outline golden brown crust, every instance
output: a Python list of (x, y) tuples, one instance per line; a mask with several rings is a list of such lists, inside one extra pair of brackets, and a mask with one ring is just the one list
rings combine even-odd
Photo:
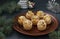
[(43, 19), (45, 20), (47, 24), (50, 24), (52, 20), (51, 16), (47, 14), (46, 14)]
[(31, 22), (32, 20), (33, 25), (37, 25), (38, 20), (39, 22), (39, 17), (35, 15), (31, 18)]
[(43, 11), (37, 11), (36, 15), (40, 17), (38, 18), (43, 18), (45, 14)]
[(47, 25), (45, 21), (43, 20), (39, 20), (39, 22), (37, 24), (37, 29), (41, 31), (46, 30)]
[(25, 20), (23, 23), (23, 28), (26, 30), (31, 30), (32, 28), (32, 22), (29, 20)]
[(22, 25), (24, 20), (26, 20), (25, 16), (21, 16), (18, 18), (18, 22), (21, 26)]
[(26, 18), (31, 19), (32, 16), (34, 16), (34, 13), (32, 11), (28, 11), (26, 14)]

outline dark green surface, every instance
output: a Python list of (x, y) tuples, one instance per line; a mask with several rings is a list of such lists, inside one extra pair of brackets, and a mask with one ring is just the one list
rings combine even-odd
[[(36, 1), (36, 0), (33, 0), (33, 2), (35, 2), (36, 4), (35, 4), (34, 9), (25, 9), (24, 11), (23, 9), (19, 9), (19, 10), (15, 11), (14, 10), (16, 10), (14, 9), (15, 6), (14, 6), (17, 3), (13, 1), (13, 2), (9, 2), (12, 3), (13, 5), (12, 5), (12, 8), (10, 7), (11, 9), (7, 10), (5, 8), (7, 4), (5, 2), (4, 5), (2, 6), (2, 9), (0, 5), (0, 12), (3, 12), (2, 14), (0, 14), (0, 26), (3, 27), (3, 28), (0, 28), (0, 32), (3, 32), (5, 30), (6, 31), (6, 29), (7, 29), (8, 32), (3, 33), (5, 34), (6, 37), (6, 39), (60, 39), (60, 27), (57, 28), (56, 30), (46, 35), (43, 35), (43, 36), (32, 37), (32, 36), (23, 35), (23, 34), (19, 33), (13, 29), (12, 30), (10, 30), (11, 28), (9, 28), (10, 26), (14, 26), (12, 25), (13, 23), (12, 21), (16, 15), (23, 12), (27, 12), (28, 10), (33, 10), (33, 11), (42, 10), (49, 13), (50, 14), (54, 15), (57, 19), (58, 20), (59, 24), (58, 26), (60, 26), (60, 14), (56, 14), (50, 11), (49, 11), (46, 9), (46, 3), (47, 3), (47, 0), (44, 1), (44, 0), (38, 0)], [(9, 11), (7, 13), (2, 11), (3, 10)], [(9, 33), (10, 31), (12, 31), (12, 33), (10, 33), (9, 35), (5, 33)], [(7, 7), (9, 7), (8, 5)], [(14, 12), (13, 14), (12, 12)], [(4, 5), (6, 5), (4, 6)], [(12, 9), (12, 8), (14, 8)], [(7, 27), (7, 26), (9, 26)], [(5, 28), (7, 28), (5, 29)], [(11, 13), (10, 12), (11, 12)], [(6, 26), (6, 27), (5, 26)], [(4, 28), (4, 29), (3, 28)]]

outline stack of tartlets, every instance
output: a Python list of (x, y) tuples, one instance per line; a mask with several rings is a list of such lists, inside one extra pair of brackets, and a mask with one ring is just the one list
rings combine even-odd
[(41, 31), (42, 31), (46, 30), (47, 26), (47, 25), (51, 24), (52, 20), (51, 16), (42, 11), (37, 11), (37, 13), (35, 15), (32, 11), (28, 11), (25, 16), (19, 16), (18, 19), (18, 23), (21, 25), (23, 25), (23, 29), (26, 30), (31, 30), (34, 24), (35, 26), (36, 24), (37, 29)]

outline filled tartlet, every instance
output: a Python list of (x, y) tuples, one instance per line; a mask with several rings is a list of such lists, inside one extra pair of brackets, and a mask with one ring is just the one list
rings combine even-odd
[(45, 21), (43, 20), (39, 20), (39, 22), (37, 24), (37, 29), (41, 31), (46, 30), (47, 25)]
[(36, 15), (40, 18), (43, 18), (45, 14), (43, 11), (37, 11)]
[(32, 20), (33, 25), (37, 25), (38, 20), (39, 22), (39, 17), (35, 15), (31, 18), (31, 22)]
[(34, 16), (34, 13), (32, 11), (28, 11), (26, 14), (26, 18), (31, 19), (32, 16)]
[(51, 16), (47, 14), (42, 18), (47, 22), (45, 23), (50, 24), (52, 20)]
[(18, 18), (18, 22), (21, 26), (22, 25), (24, 20), (26, 20), (25, 16), (19, 16)]
[(31, 30), (32, 28), (32, 22), (29, 20), (25, 20), (23, 23), (23, 28), (26, 30)]

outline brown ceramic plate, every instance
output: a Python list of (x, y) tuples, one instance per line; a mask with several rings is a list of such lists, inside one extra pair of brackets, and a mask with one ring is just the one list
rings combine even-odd
[[(15, 17), (15, 21), (13, 22), (15, 22), (13, 28), (17, 31), (23, 34), (28, 35), (35, 36), (44, 35), (49, 33), (53, 31), (58, 27), (58, 23), (57, 19), (53, 16), (51, 14), (52, 19), (52, 23), (49, 25), (48, 26), (46, 30), (45, 31), (41, 31), (37, 30), (36, 26), (35, 26), (29, 31), (24, 30), (22, 26), (18, 24), (20, 23), (17, 22), (18, 17), (22, 15), (26, 16), (24, 15), (27, 13), (21, 13)], [(49, 15), (50, 15), (50, 14), (49, 13)]]

